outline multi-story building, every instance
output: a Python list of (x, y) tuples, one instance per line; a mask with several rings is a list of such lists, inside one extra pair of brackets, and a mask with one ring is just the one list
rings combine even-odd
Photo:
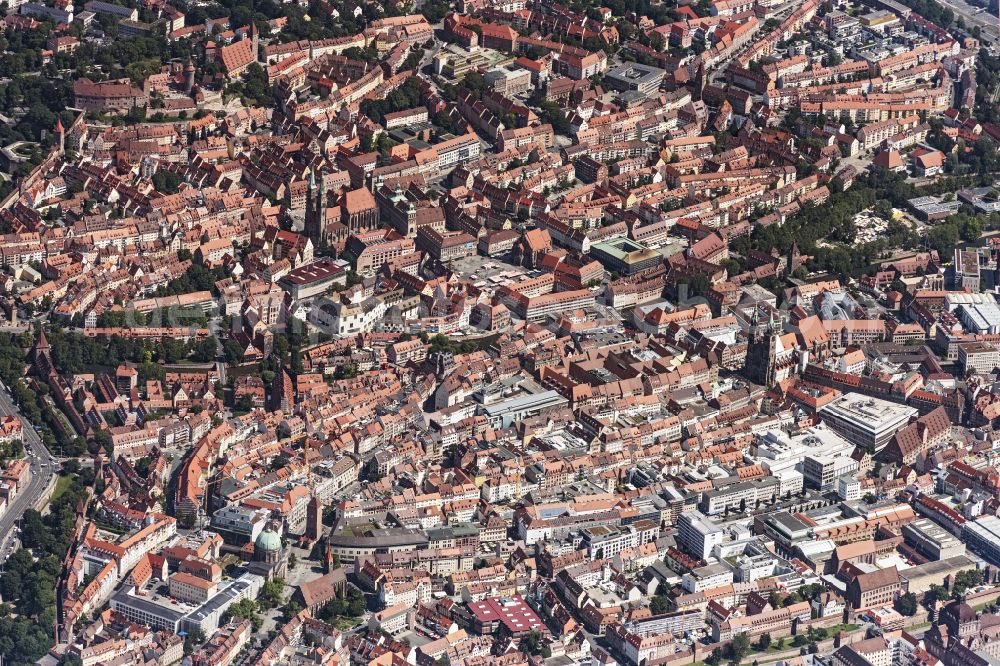
[(218, 627), (221, 619), (227, 608), (242, 598), (256, 599), (265, 581), (263, 577), (252, 573), (245, 573), (222, 585), (216, 593), (200, 604), (171, 602), (171, 600), (150, 590), (138, 590), (135, 585), (122, 587), (111, 598), (110, 607), (130, 620), (154, 629), (164, 629), (175, 633), (200, 631), (210, 636)]
[(773, 503), (779, 495), (779, 481), (774, 475), (748, 481), (739, 481), (720, 486), (713, 490), (703, 493), (699, 507), (702, 512), (709, 516), (716, 515), (736, 510), (744, 511), (748, 508), (753, 509), (761, 503)]
[(632, 549), (655, 540), (658, 533), (657, 524), (644, 521), (632, 525), (614, 526), (598, 526), (586, 528), (581, 531), (583, 542), (592, 560), (613, 558), (624, 550)]
[(417, 232), (416, 243), (417, 247), (435, 259), (443, 263), (471, 256), (476, 253), (476, 239), (467, 233), (456, 231), (438, 231), (430, 227), (423, 227)]
[(362, 250), (356, 256), (355, 269), (358, 274), (367, 277), (372, 277), (384, 265), (399, 257), (413, 253), (416, 247), (414, 239), (402, 238), (391, 238), (373, 239), (365, 244)]
[(590, 249), (590, 255), (595, 259), (603, 264), (608, 271), (625, 276), (633, 275), (656, 267), (662, 264), (662, 255), (627, 237), (619, 237), (603, 242), (593, 244)]
[(902, 528), (902, 534), (906, 543), (912, 547), (920, 554), (934, 561), (943, 560), (962, 555), (966, 552), (965, 544), (956, 536), (940, 527), (926, 518), (920, 518)]
[(497, 68), (487, 72), (484, 76), (485, 84), (496, 92), (505, 96), (510, 97), (524, 93), (530, 90), (532, 86), (531, 71), (524, 69)]
[(340, 299), (336, 300), (324, 297), (315, 302), (309, 313), (309, 321), (336, 336), (345, 336), (374, 330), (377, 324), (382, 321), (388, 306), (383, 299), (376, 297), (367, 298), (359, 302), (348, 302)]
[(178, 572), (169, 577), (169, 590), (171, 595), (188, 602), (200, 604), (206, 601), (217, 592), (218, 585), (214, 582), (185, 572)]
[(605, 74), (605, 82), (610, 88), (620, 91), (635, 91), (645, 95), (650, 95), (657, 91), (665, 76), (666, 71), (656, 67), (630, 62), (608, 70)]
[(825, 491), (834, 488), (840, 478), (854, 474), (858, 471), (858, 462), (849, 456), (826, 456), (818, 455), (807, 455), (802, 462), (802, 472), (806, 483), (811, 487)]
[(720, 587), (724, 585), (731, 584), (734, 580), (734, 572), (730, 567), (720, 563), (714, 563), (693, 570), (684, 574), (682, 581), (683, 588), (689, 593), (695, 593)]
[(385, 114), (383, 118), (383, 124), (387, 130), (420, 124), (428, 122), (428, 113), (427, 108), (423, 106)]
[(847, 597), (853, 608), (857, 610), (880, 606), (891, 605), (901, 588), (901, 584), (899, 574), (895, 566), (890, 566), (868, 573), (859, 573), (848, 586)]
[(970, 549), (994, 565), (1000, 565), (1000, 519), (992, 515), (984, 515), (973, 521), (966, 522), (961, 530), (962, 538)]
[(799, 602), (786, 607), (770, 610), (765, 610), (757, 614), (732, 617), (723, 621), (713, 621), (712, 626), (712, 638), (717, 641), (730, 640), (739, 634), (745, 634), (751, 638), (765, 634), (776, 636), (790, 635), (794, 622), (805, 621), (811, 619), (811, 608), (809, 602)]
[(825, 423), (855, 445), (877, 451), (886, 446), (894, 434), (903, 428), (919, 413), (914, 408), (880, 399), (849, 392), (819, 410), (819, 416)]
[(712, 552), (715, 547), (723, 542), (725, 538), (724, 532), (703, 514), (697, 511), (689, 511), (682, 514), (677, 520), (678, 538), (678, 543), (685, 551), (701, 560), (706, 560)]
[(953, 289), (958, 290), (965, 289), (973, 293), (978, 293), (981, 289), (981, 279), (979, 259), (978, 253), (974, 250), (955, 249), (951, 269), (951, 284)]
[(347, 271), (330, 258), (321, 258), (316, 261), (296, 268), (290, 271), (278, 280), (277, 284), (296, 300), (308, 299), (321, 295), (331, 289), (336, 285), (346, 285), (347, 277)]
[(1000, 364), (1000, 350), (994, 345), (987, 342), (976, 342), (965, 342), (958, 345), (958, 358), (959, 364), (966, 375), (975, 374), (986, 375), (992, 373)]

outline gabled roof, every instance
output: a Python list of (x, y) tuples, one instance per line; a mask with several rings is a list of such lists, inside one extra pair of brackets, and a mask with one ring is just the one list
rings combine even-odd
[(244, 39), (222, 47), (218, 50), (218, 58), (227, 73), (244, 68), (256, 59), (253, 49), (253, 44), (251, 39)]

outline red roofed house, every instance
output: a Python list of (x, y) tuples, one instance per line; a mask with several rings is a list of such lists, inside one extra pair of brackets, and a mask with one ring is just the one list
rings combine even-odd
[(884, 149), (875, 156), (873, 161), (873, 165), (891, 171), (902, 171), (906, 169), (898, 151), (893, 149)]
[(0, 419), (0, 442), (5, 443), (22, 438), (22, 424), (19, 418), (14, 416), (5, 416)]
[(936, 175), (944, 169), (945, 155), (939, 150), (921, 147), (916, 147), (911, 154), (913, 170), (916, 175), (923, 177), (930, 177)]

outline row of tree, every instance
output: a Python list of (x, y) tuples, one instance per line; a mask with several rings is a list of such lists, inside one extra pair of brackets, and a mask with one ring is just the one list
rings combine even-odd
[(23, 516), (21, 538), (24, 546), (10, 556), (0, 577), (0, 593), (7, 603), (0, 605), (0, 654), (4, 655), (5, 663), (18, 666), (32, 664), (45, 655), (52, 643), (52, 631), (56, 615), (56, 602), (55, 589), (62, 572), (61, 562), (69, 547), (74, 531), (76, 505), (87, 500), (87, 488), (94, 483), (93, 469), (70, 464), (64, 473), (71, 474), (71, 483), (50, 505), (50, 512), (44, 517), (33, 509), (28, 509)]

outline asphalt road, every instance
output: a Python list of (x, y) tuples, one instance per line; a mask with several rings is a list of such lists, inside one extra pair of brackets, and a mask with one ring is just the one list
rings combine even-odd
[(13, 415), (20, 418), (23, 429), (23, 440), (30, 465), (30, 477), (27, 486), (19, 491), (4, 513), (0, 517), (0, 562), (5, 562), (14, 539), (13, 529), (28, 508), (37, 507), (44, 497), (48, 497), (54, 487), (56, 479), (55, 475), (58, 463), (42, 442), (32, 425), (17, 409), (6, 386), (0, 385), (0, 414), (7, 416)]
[(964, 0), (944, 0), (943, 4), (947, 7), (953, 10), (957, 17), (963, 18), (967, 26), (970, 27), (977, 25), (981, 27), (985, 34), (985, 41), (997, 42), (998, 34), (998, 16), (986, 10), (980, 11), (980, 8), (969, 4)]

